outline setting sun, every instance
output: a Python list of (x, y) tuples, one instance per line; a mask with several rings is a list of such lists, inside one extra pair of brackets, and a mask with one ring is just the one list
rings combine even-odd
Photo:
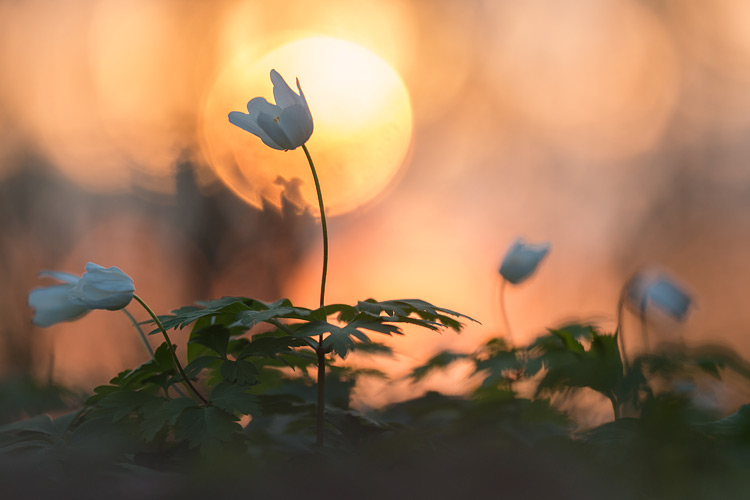
[(228, 123), (227, 112), (245, 110), (247, 101), (256, 96), (271, 96), (270, 69), (276, 69), (295, 89), (294, 80), (298, 77), (312, 113), (315, 127), (308, 146), (315, 157), (330, 216), (345, 213), (365, 204), (384, 190), (396, 175), (408, 152), (412, 133), (412, 115), (409, 96), (402, 80), (388, 64), (370, 51), (354, 43), (328, 37), (311, 37), (289, 42), (257, 59), (243, 52), (227, 65), (219, 75), (207, 99), (203, 119), (203, 142), (207, 159), (220, 178), (245, 200), (258, 207), (266, 202), (278, 206), (283, 195), (300, 207), (317, 207), (314, 187), (308, 175), (302, 152), (281, 152), (267, 148), (260, 141)]

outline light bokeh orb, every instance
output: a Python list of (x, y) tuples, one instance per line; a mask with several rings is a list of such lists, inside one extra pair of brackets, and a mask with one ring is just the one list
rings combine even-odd
[(204, 154), (220, 179), (245, 200), (257, 207), (269, 204), (279, 206), (283, 196), (298, 206), (317, 211), (316, 192), (304, 154), (300, 149), (284, 152), (268, 148), (256, 137), (230, 124), (227, 118), (229, 111), (246, 111), (247, 101), (260, 95), (273, 103), (270, 70), (275, 68), (296, 91), (295, 78), (299, 80), (313, 115), (314, 132), (307, 144), (318, 170), (328, 215), (341, 214), (355, 209), (370, 201), (383, 191), (395, 177), (408, 153), (412, 134), (412, 112), (408, 93), (402, 80), (389, 64), (367, 49), (350, 42), (329, 37), (318, 36), (299, 39), (285, 44), (258, 58), (249, 51), (241, 51), (221, 72), (206, 100), (202, 123)]

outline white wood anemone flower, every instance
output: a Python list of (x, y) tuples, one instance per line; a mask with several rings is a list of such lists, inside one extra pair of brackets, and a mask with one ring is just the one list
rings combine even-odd
[(643, 311), (647, 304), (654, 307), (663, 313), (677, 321), (684, 321), (692, 304), (692, 299), (689, 293), (679, 284), (664, 273), (652, 271), (640, 273), (630, 280), (627, 291), (628, 304), (636, 311)]
[(93, 263), (88, 263), (84, 274), (69, 293), (70, 300), (74, 303), (93, 309), (119, 310), (127, 306), (133, 298), (135, 291), (133, 279), (116, 267), (107, 268)]
[(48, 327), (61, 322), (78, 319), (92, 309), (120, 310), (127, 306), (133, 298), (135, 290), (133, 280), (117, 267), (105, 268), (93, 263), (87, 263), (86, 272), (81, 276), (63, 272), (49, 271), (41, 271), (38, 276), (47, 276), (60, 280), (62, 284), (32, 290), (28, 295), (27, 303), (35, 311), (31, 321), (39, 327)]
[(247, 107), (248, 113), (233, 111), (228, 116), (230, 123), (259, 137), (267, 146), (279, 150), (292, 150), (304, 144), (310, 137), (313, 131), (313, 119), (305, 97), (297, 78), (296, 82), (299, 94), (295, 93), (276, 70), (271, 70), (270, 77), (273, 84), (274, 104), (269, 103), (265, 98), (259, 97), (254, 98), (248, 102)]
[(28, 295), (27, 301), (29, 306), (35, 311), (31, 321), (36, 325), (42, 327), (48, 327), (58, 323), (78, 319), (89, 311), (88, 307), (70, 301), (69, 293), (77, 284), (81, 277), (69, 273), (48, 271), (41, 271), (38, 276), (49, 276), (64, 283), (42, 288), (33, 289)]
[(546, 242), (538, 244), (527, 244), (522, 238), (518, 238), (509, 249), (504, 258), (501, 264), (499, 272), (504, 279), (510, 283), (516, 285), (528, 279), (535, 271), (540, 263), (550, 250), (550, 243)]

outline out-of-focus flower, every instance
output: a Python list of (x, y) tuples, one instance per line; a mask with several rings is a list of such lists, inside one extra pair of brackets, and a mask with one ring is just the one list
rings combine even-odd
[(636, 310), (643, 311), (647, 304), (652, 306), (676, 320), (681, 321), (686, 317), (692, 302), (691, 297), (686, 290), (665, 274), (658, 272), (643, 272), (636, 275), (628, 284), (627, 295), (628, 303)]
[(60, 322), (69, 321), (79, 318), (88, 312), (89, 308), (71, 301), (68, 293), (74, 288), (81, 278), (73, 274), (58, 272), (43, 271), (38, 275), (52, 277), (64, 283), (61, 284), (32, 290), (28, 296), (28, 305), (35, 310), (32, 321), (36, 326), (47, 327)]
[(519, 284), (531, 276), (534, 272), (543, 258), (546, 256), (550, 249), (550, 244), (546, 242), (538, 244), (526, 244), (522, 238), (518, 238), (509, 249), (502, 262), (499, 271), (504, 279), (513, 284)]
[(117, 310), (126, 307), (133, 298), (135, 290), (132, 278), (116, 267), (106, 268), (89, 262), (86, 266), (86, 272), (69, 292), (69, 297), (71, 302), (93, 309)]
[(249, 101), (247, 105), (248, 113), (233, 111), (228, 116), (231, 123), (257, 136), (269, 147), (280, 150), (290, 150), (299, 147), (309, 139), (313, 131), (313, 119), (305, 97), (298, 80), (296, 81), (299, 95), (294, 92), (276, 70), (271, 70), (270, 77), (273, 84), (273, 93), (276, 104), (269, 103), (265, 98), (257, 97)]

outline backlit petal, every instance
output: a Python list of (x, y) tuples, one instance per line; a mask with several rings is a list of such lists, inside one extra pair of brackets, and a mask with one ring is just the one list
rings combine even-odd
[(289, 107), (300, 103), (300, 97), (296, 94), (293, 91), (280, 74), (275, 70), (271, 70), (271, 80), (273, 84), (273, 92), (276, 105), (282, 108)]
[(293, 149), (297, 146), (292, 145), (290, 139), (282, 129), (277, 122), (278, 116), (273, 116), (263, 113), (258, 118), (258, 124), (263, 131), (270, 137), (273, 143), (265, 143), (273, 148), (283, 150)]
[(289, 149), (293, 149), (305, 143), (311, 136), (313, 129), (312, 117), (306, 107), (299, 105), (295, 105), (283, 110), (280, 117), (280, 121), (279, 125), (289, 139), (291, 146)]
[(84, 306), (72, 303), (67, 296), (73, 285), (67, 283), (50, 287), (36, 289), (31, 291), (28, 296), (28, 305), (34, 309), (34, 315), (32, 321), (36, 326), (47, 327), (60, 322), (73, 320), (85, 314), (89, 309)]

